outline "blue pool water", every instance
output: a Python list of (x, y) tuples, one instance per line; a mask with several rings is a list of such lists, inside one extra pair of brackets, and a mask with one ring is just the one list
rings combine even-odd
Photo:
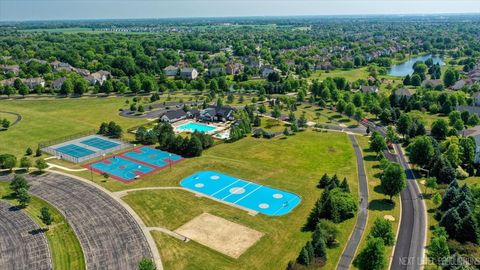
[(91, 154), (95, 153), (95, 152), (85, 148), (73, 144), (69, 144), (55, 149), (57, 151), (64, 154), (69, 155), (73, 157), (78, 158), (90, 155)]
[(81, 143), (98, 149), (105, 150), (118, 146), (119, 144), (115, 142), (103, 139), (96, 137), (95, 137), (85, 140), (79, 142)]
[(201, 171), (182, 180), (180, 185), (191, 190), (214, 198), (226, 202), (246, 208), (271, 216), (278, 216), (286, 214), (292, 211), (301, 201), (300, 197), (292, 193), (257, 184), (213, 171)]
[(161, 167), (168, 165), (167, 159), (171, 159), (172, 161), (176, 161), (181, 159), (182, 157), (178, 155), (166, 152), (156, 149), (150, 147), (144, 146), (132, 151), (127, 152), (123, 154), (123, 156), (137, 160), (154, 166)]
[(91, 164), (92, 168), (106, 173), (126, 181), (133, 180), (137, 175), (140, 176), (152, 172), (154, 168), (141, 164), (132, 161), (118, 156), (115, 156), (99, 162)]
[(180, 131), (184, 131), (195, 132), (195, 131), (200, 132), (207, 133), (215, 130), (217, 128), (211, 126), (199, 123), (189, 122), (191, 123), (184, 124), (177, 127), (176, 129)]

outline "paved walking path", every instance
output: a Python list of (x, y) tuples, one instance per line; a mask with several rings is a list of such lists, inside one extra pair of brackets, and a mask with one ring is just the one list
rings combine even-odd
[(10, 114), (15, 116), (17, 117), (16, 120), (12, 123), (10, 123), (10, 127), (12, 127), (21, 121), (23, 118), (21, 114), (14, 112), (4, 111), (0, 110), (0, 113)]
[(357, 219), (354, 230), (352, 233), (339, 261), (336, 270), (348, 270), (354, 258), (357, 249), (365, 229), (368, 217), (368, 183), (365, 171), (362, 152), (356, 140), (354, 135), (350, 134), (348, 136), (350, 140), (355, 151), (357, 162), (357, 166), (359, 182), (359, 188), (360, 208), (357, 217)]
[(73, 172), (85, 171), (89, 170), (85, 168), (77, 169), (73, 169), (58, 165), (51, 163), (47, 163), (48, 167), (49, 165), (49, 169), (52, 168), (57, 168), (63, 170)]

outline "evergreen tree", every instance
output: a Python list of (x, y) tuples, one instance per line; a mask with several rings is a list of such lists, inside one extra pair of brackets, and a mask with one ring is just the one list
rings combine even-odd
[(312, 242), (314, 250), (314, 256), (324, 261), (328, 260), (327, 259), (327, 255), (326, 250), (327, 247), (326, 244), (325, 237), (323, 234), (320, 223), (318, 223), (313, 233), (312, 238)]
[(457, 211), (460, 217), (466, 217), (470, 215), (471, 214), (471, 210), (467, 202), (468, 201), (462, 201), (458, 207), (457, 206)]
[(52, 224), (53, 220), (53, 216), (51, 215), (50, 211), (47, 207), (43, 207), (41, 208), (40, 217), (41, 219), (44, 224), (48, 226)]
[(40, 148), (38, 147), (36, 151), (36, 152), (35, 156), (38, 157), (40, 157), (42, 154)]
[(345, 192), (350, 193), (350, 190), (349, 185), (346, 178), (344, 176), (344, 178), (339, 187), (340, 187), (341, 190)]
[(23, 208), (27, 207), (31, 200), (31, 196), (28, 194), (28, 190), (25, 188), (20, 188), (18, 191), (17, 195), (17, 199), (20, 207)]
[[(446, 211), (452, 208), (457, 206), (458, 199), (459, 193), (458, 188), (452, 185), (448, 187), (442, 199), (442, 202), (439, 208), (443, 211)], [(455, 181), (454, 181), (455, 183), (457, 182)]]
[(477, 220), (473, 217), (472, 213), (464, 218), (462, 220), (455, 235), (455, 239), (462, 243), (467, 242), (471, 242), (475, 244), (479, 244), (480, 242), (480, 234), (478, 225)]
[(29, 146), (26, 151), (26, 155), (32, 155), (33, 153), (33, 151)]
[(319, 188), (324, 188), (330, 183), (330, 179), (328, 175), (325, 173), (321, 178), (317, 186)]
[[(322, 198), (319, 198), (316, 202), (310, 213), (305, 226), (305, 229), (310, 231), (315, 229), (321, 217), (322, 213)], [(329, 193), (327, 192), (329, 191), (324, 191), (323, 195), (322, 193), (322, 197), (324, 196), (325, 192)]]
[(297, 259), (298, 264), (307, 265), (305, 266), (310, 265), (311, 261), (312, 261), (310, 257), (309, 256), (309, 251), (308, 251), (306, 246), (304, 246), (301, 250), (301, 251), (298, 258)]
[(445, 228), (450, 238), (455, 238), (455, 236), (458, 230), (459, 224), (460, 226), (461, 219), (456, 209), (452, 208), (445, 213), (441, 219), (439, 223), (439, 225)]

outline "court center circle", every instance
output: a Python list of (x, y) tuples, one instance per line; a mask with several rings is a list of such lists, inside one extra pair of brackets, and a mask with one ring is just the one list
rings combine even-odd
[(214, 175), (209, 178), (213, 180), (218, 180), (220, 177), (218, 175)]
[(245, 189), (241, 187), (236, 187), (232, 188), (229, 190), (231, 194), (241, 194), (245, 193)]
[(278, 193), (274, 194), (271, 196), (276, 199), (279, 199), (283, 198), (283, 195)]
[(204, 184), (202, 183), (199, 183), (195, 184), (195, 187), (198, 188), (203, 188), (204, 186)]
[(269, 204), (264, 203), (260, 203), (262, 204), (259, 204), (259, 208), (264, 209), (265, 209), (269, 208)]

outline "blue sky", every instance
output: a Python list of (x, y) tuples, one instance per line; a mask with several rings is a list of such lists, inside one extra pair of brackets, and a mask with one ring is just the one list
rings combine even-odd
[(178, 17), (213, 17), (246, 16), (330, 15), (367, 14), (417, 14), (440, 13), (480, 13), (480, 0), (119, 0), (115, 1), (109, 0), (0, 0), (0, 20), (4, 21), (13, 20), (47, 20), (125, 18), (155, 18)]

